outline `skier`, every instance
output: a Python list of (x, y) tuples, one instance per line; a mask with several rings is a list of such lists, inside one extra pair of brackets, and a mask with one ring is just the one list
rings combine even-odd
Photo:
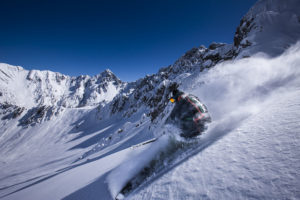
[(185, 138), (191, 138), (202, 134), (206, 129), (206, 123), (211, 122), (211, 118), (208, 113), (206, 106), (202, 103), (200, 101), (196, 96), (189, 94), (185, 94), (184, 92), (180, 91), (176, 88), (170, 93), (171, 97), (169, 98), (170, 102), (175, 103), (175, 106), (166, 121), (167, 124), (176, 124), (183, 132), (179, 135)]
[[(200, 135), (205, 131), (207, 123), (212, 122), (206, 107), (196, 96), (190, 94), (186, 94), (178, 90), (178, 84), (174, 83), (169, 86), (168, 90), (169, 96), (169, 100), (175, 105), (171, 113), (166, 120), (166, 124), (173, 124), (181, 129), (182, 133), (180, 135), (185, 138), (192, 138), (196, 136)], [(165, 167), (166, 163), (171, 162), (173, 158), (177, 156), (179, 152), (178, 149), (178, 144), (183, 144), (172, 140), (165, 148), (160, 148), (149, 161), (149, 163), (133, 177), (128, 181), (116, 196), (114, 200), (119, 200), (123, 199), (134, 190), (137, 188), (151, 177), (162, 172)], [(145, 142), (135, 147), (138, 147), (145, 144), (154, 143), (161, 138), (156, 138)], [(181, 146), (181, 150), (183, 149)]]

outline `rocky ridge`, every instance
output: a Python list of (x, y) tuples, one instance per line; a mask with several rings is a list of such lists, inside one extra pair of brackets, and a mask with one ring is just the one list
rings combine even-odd
[[(26, 107), (27, 111), (26, 118), (21, 120), (22, 124), (27, 124), (32, 122), (33, 116), (39, 116), (54, 115), (48, 113), (57, 113), (66, 108), (74, 108), (96, 106), (101, 119), (108, 118), (114, 115), (124, 118), (128, 118), (141, 109), (154, 121), (160, 113), (163, 113), (167, 104), (169, 91), (173, 88), (179, 86), (181, 81), (192, 74), (197, 74), (210, 68), (221, 62), (247, 57), (256, 53), (262, 52), (270, 56), (276, 56), (300, 39), (300, 12), (296, 8), (300, 7), (299, 1), (295, 0), (288, 0), (283, 3), (278, 0), (259, 0), (241, 20), (233, 39), (233, 44), (213, 43), (207, 48), (203, 46), (193, 48), (187, 52), (172, 65), (162, 68), (155, 74), (149, 75), (134, 82), (130, 83), (125, 83), (119, 80), (111, 71), (107, 70), (98, 75), (92, 77), (86, 76), (70, 77), (56, 72), (34, 70), (28, 71), (20, 67), (15, 67), (1, 64), (0, 79), (3, 83), (0, 88), (1, 104), (7, 103), (18, 107), (19, 111), (14, 112), (20, 113), (22, 107)], [(17, 101), (22, 98), (15, 97), (19, 90), (27, 91), (21, 95), (26, 96), (26, 106)], [(7, 87), (17, 78), (25, 80), (12, 89)], [(281, 28), (286, 19), (290, 19), (290, 23), (284, 23), (286, 30)], [(296, 30), (292, 33), (286, 33), (291, 30)], [(280, 35), (286, 35), (286, 37), (277, 37)], [(20, 87), (23, 83), (25, 87)], [(276, 37), (275, 43), (273, 37)], [(184, 78), (180, 77), (185, 74)], [(27, 100), (29, 96), (30, 101)]]
[(0, 64), (0, 104), (2, 112), (6, 114), (2, 119), (7, 119), (21, 117), (19, 125), (33, 125), (44, 120), (48, 120), (57, 115), (65, 109), (68, 108), (75, 108), (97, 106), (100, 104), (108, 104), (120, 90), (125, 87), (127, 83), (123, 82), (118, 78), (109, 70), (107, 70), (93, 77), (87, 76), (70, 77), (57, 72), (33, 70), (25, 70), (21, 67), (17, 67), (5, 64)]

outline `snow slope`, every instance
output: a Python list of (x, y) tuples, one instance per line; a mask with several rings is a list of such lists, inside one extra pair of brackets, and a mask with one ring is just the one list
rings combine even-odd
[[(196, 84), (189, 90), (198, 95), (206, 93), (207, 100), (215, 95), (222, 97), (228, 97), (235, 95), (230, 98), (218, 98), (214, 101), (208, 102), (208, 106), (215, 121), (202, 139), (206, 143), (197, 154), (170, 169), (170, 171), (152, 182), (149, 186), (141, 188), (137, 193), (132, 194), (129, 199), (199, 199), (252, 199), (261, 198), (265, 199), (281, 198), (295, 199), (299, 198), (299, 189), (298, 191), (300, 165), (299, 156), (300, 128), (299, 114), (300, 82), (298, 78), (300, 71), (300, 43), (281, 56), (273, 59), (261, 57), (255, 57), (218, 65), (213, 69), (197, 77), (198, 81), (204, 81), (206, 84)], [(131, 159), (136, 157), (147, 159), (157, 150), (150, 145), (137, 149), (127, 148), (138, 141), (126, 139), (92, 155), (90, 162), (83, 162), (84, 164), (65, 170), (61, 170), (54, 176), (22, 188), (2, 199), (62, 199), (81, 199), (85, 197), (92, 199), (111, 199), (114, 193), (109, 186), (111, 181), (118, 182), (128, 179), (128, 174), (122, 174), (124, 167), (118, 167), (124, 165), (133, 165), (137, 169), (141, 167), (141, 163)], [(149, 121), (139, 127), (132, 139), (148, 129)], [(120, 171), (119, 175), (114, 179), (108, 178), (110, 174)], [(221, 87), (218, 93), (212, 92), (212, 88)], [(30, 174), (23, 173), (29, 180)], [(130, 132), (136, 130), (133, 128), (127, 128)], [(260, 76), (261, 71), (264, 71), (264, 75)], [(10, 187), (15, 189), (19, 185)], [(6, 193), (7, 189), (1, 191)]]
[[(211, 87), (219, 86), (220, 90), (218, 94), (210, 94), (207, 98), (213, 95), (225, 98), (216, 98), (217, 103), (208, 101), (209, 107), (216, 119), (215, 124), (210, 127), (207, 136), (218, 133), (219, 137), (211, 141), (210, 145), (200, 149), (198, 153), (174, 168), (164, 175), (128, 198), (129, 199), (300, 199), (300, 155), (299, 151), (300, 145), (300, 103), (300, 81), (299, 77), (300, 69), (300, 49), (299, 43), (286, 54), (276, 59), (254, 58), (233, 63), (229, 63), (224, 66), (218, 66), (208, 73), (209, 81), (208, 86), (204, 85), (191, 91), (199, 94), (211, 93)], [(260, 76), (262, 71), (266, 73)], [(242, 73), (246, 71), (250, 73)]]
[(293, 44), (295, 44), (300, 38), (300, 1), (296, 0), (259, 0), (242, 19), (234, 37), (234, 44), (237, 48), (238, 58), (247, 57), (259, 52), (267, 53), (270, 56), (278, 56)]
[(300, 193), (299, 187), (300, 183), (300, 122), (299, 117), (300, 103), (300, 89), (296, 91), (291, 91), (286, 94), (273, 97), (274, 101), (267, 105), (264, 110), (246, 120), (233, 131), (229, 133), (223, 138), (219, 140), (175, 168), (160, 178), (127, 199), (300, 199)]
[[(56, 118), (28, 128), (17, 126), (18, 120), (14, 119), (8, 121), (4, 120), (0, 121), (1, 129), (5, 131), (1, 133), (0, 148), (0, 189), (0, 198), (6, 196), (13, 199), (24, 192), (29, 195), (21, 197), (24, 199), (34, 199), (35, 196), (46, 195), (42, 198), (54, 199), (53, 195), (47, 196), (49, 194), (54, 194), (56, 190), (62, 189), (61, 193), (56, 194), (59, 199), (83, 187), (98, 176), (103, 176), (102, 171), (91, 172), (89, 163), (104, 157), (104, 161), (98, 161), (105, 171), (111, 168), (103, 166), (112, 161), (109, 158), (115, 159), (115, 157), (105, 157), (116, 152), (129, 147), (133, 144), (143, 141), (152, 136), (148, 132), (149, 120), (145, 119), (137, 128), (135, 124), (140, 123), (139, 119), (134, 118), (121, 120), (117, 119), (111, 119), (108, 121), (100, 121), (97, 117), (97, 109), (77, 108), (71, 108), (65, 110)], [(60, 178), (65, 176), (70, 177), (62, 179), (70, 184), (58, 185), (60, 184), (52, 185), (54, 176)], [(46, 186), (45, 193), (40, 194), (41, 189), (34, 189), (39, 187), (40, 183), (47, 184), (49, 179), (51, 184)], [(112, 140), (118, 139), (117, 136), (123, 139), (116, 143)], [(72, 177), (77, 180), (77, 184), (72, 183), (74, 179), (68, 179)], [(111, 138), (113, 133), (116, 133), (116, 138)], [(121, 127), (123, 130), (122, 134), (118, 133)], [(27, 189), (33, 190), (32, 192), (26, 193)], [(142, 135), (136, 135), (141, 132), (145, 133)], [(84, 180), (85, 173), (89, 174)], [(76, 175), (72, 174), (75, 169)], [(67, 176), (70, 172), (72, 176)], [(120, 162), (114, 161), (118, 164)]]
[[(133, 152), (130, 148), (118, 152), (114, 154), (107, 156), (94, 162), (89, 163), (65, 172), (47, 180), (19, 192), (6, 197), (5, 199), (61, 199), (67, 195), (93, 182), (99, 182), (99, 178), (101, 181), (97, 190), (101, 190), (92, 192), (102, 195), (97, 197), (95, 194), (89, 194), (95, 199), (101, 199), (101, 196), (104, 199), (110, 198), (107, 189), (103, 187), (104, 183), (103, 176), (112, 169), (117, 166), (121, 164), (127, 158), (138, 152)], [(77, 200), (83, 198), (84, 200), (87, 196), (83, 197), (77, 196)]]
[(131, 83), (123, 83), (108, 70), (94, 77), (85, 76), (69, 77), (56, 72), (34, 70), (28, 71), (20, 67), (0, 63), (0, 199), (112, 199), (119, 189), (162, 148), (164, 143), (154, 143), (135, 149), (129, 147), (162, 134), (162, 122), (172, 109), (167, 97), (173, 81), (180, 83), (180, 89), (198, 96), (207, 106), (213, 121), (192, 157), (187, 157), (168, 171), (134, 193), (128, 199), (299, 199), (299, 116), (300, 54), (299, 33), (299, 0), (259, 0), (241, 21), (234, 38), (234, 44), (222, 44), (212, 43), (208, 48), (204, 47), (194, 48), (187, 52), (172, 65), (162, 69), (157, 73), (140, 79)]

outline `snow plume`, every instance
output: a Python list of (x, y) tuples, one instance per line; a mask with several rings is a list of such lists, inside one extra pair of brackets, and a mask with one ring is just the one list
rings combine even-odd
[(164, 136), (160, 137), (156, 142), (139, 149), (134, 150), (134, 146), (131, 155), (130, 155), (128, 160), (123, 163), (109, 174), (107, 180), (109, 189), (111, 193), (112, 198), (116, 197), (118, 193), (126, 184), (133, 177), (138, 173), (167, 145), (168, 141), (168, 136)]
[(257, 54), (252, 57), (228, 62), (221, 63), (205, 73), (206, 74), (201, 73), (192, 86), (187, 91), (200, 97), (207, 106), (214, 122), (220, 125), (220, 122), (226, 124), (226, 128), (230, 127), (233, 128), (238, 126), (239, 122), (253, 114), (257, 113), (267, 105), (272, 95), (279, 92), (283, 95), (287, 90), (300, 86), (300, 79), (298, 78), (300, 74), (300, 41), (278, 57), (274, 58), (270, 58), (263, 54)]

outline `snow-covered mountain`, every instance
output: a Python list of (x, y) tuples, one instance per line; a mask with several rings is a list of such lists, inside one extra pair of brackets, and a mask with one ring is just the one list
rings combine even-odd
[(300, 3), (298, 0), (290, 0), (286, 1), (278, 0), (261, 0), (256, 3), (242, 19), (239, 26), (238, 25), (234, 39), (234, 45), (237, 49), (238, 57), (245, 57), (250, 56), (256, 53), (261, 52), (268, 54), (270, 56), (278, 56), (293, 44), (295, 44), (300, 38), (300, 9), (299, 11)]
[(12, 66), (7, 64), (0, 64), (0, 104), (4, 114), (5, 114), (4, 119), (16, 118), (22, 115), (24, 117), (18, 121), (23, 125), (27, 125), (51, 119), (54, 115), (58, 115), (63, 109), (70, 108), (96, 106), (109, 103), (126, 85), (126, 84), (116, 77), (110, 70), (106, 70), (98, 75), (92, 77), (86, 76), (70, 77), (56, 72), (33, 70), (25, 70), (21, 67)]
[(112, 199), (131, 176), (164, 147), (164, 140), (135, 149), (129, 147), (162, 134), (164, 120), (173, 108), (168, 102), (167, 96), (176, 83), (180, 85), (180, 89), (198, 96), (207, 106), (213, 121), (194, 155), (186, 159), (131, 195), (130, 199), (219, 199), (283, 198), (292, 199), (300, 198), (298, 187), (300, 178), (300, 164), (298, 152), (300, 141), (298, 107), (300, 82), (298, 78), (300, 74), (300, 43), (300, 0), (259, 0), (242, 19), (233, 38), (233, 44), (213, 43), (207, 48), (203, 46), (191, 49), (171, 65), (160, 69), (156, 74), (150, 75), (130, 83), (121, 82), (111, 71), (107, 70), (93, 77), (88, 76), (70, 77), (56, 72), (33, 70), (29, 71), (22, 68), (0, 63), (0, 198), (7, 199)]
[(1, 98), (0, 103), (9, 102), (15, 105), (22, 106), (27, 108), (44, 105), (49, 106), (75, 107), (90, 106), (96, 105), (102, 102), (110, 102), (114, 97), (126, 84), (117, 78), (110, 70), (106, 70), (98, 75), (92, 77), (86, 76), (70, 77), (56, 72), (33, 70), (25, 70), (21, 67), (17, 67), (6, 64), (1, 64), (0, 79), (1, 86), (0, 90)]

